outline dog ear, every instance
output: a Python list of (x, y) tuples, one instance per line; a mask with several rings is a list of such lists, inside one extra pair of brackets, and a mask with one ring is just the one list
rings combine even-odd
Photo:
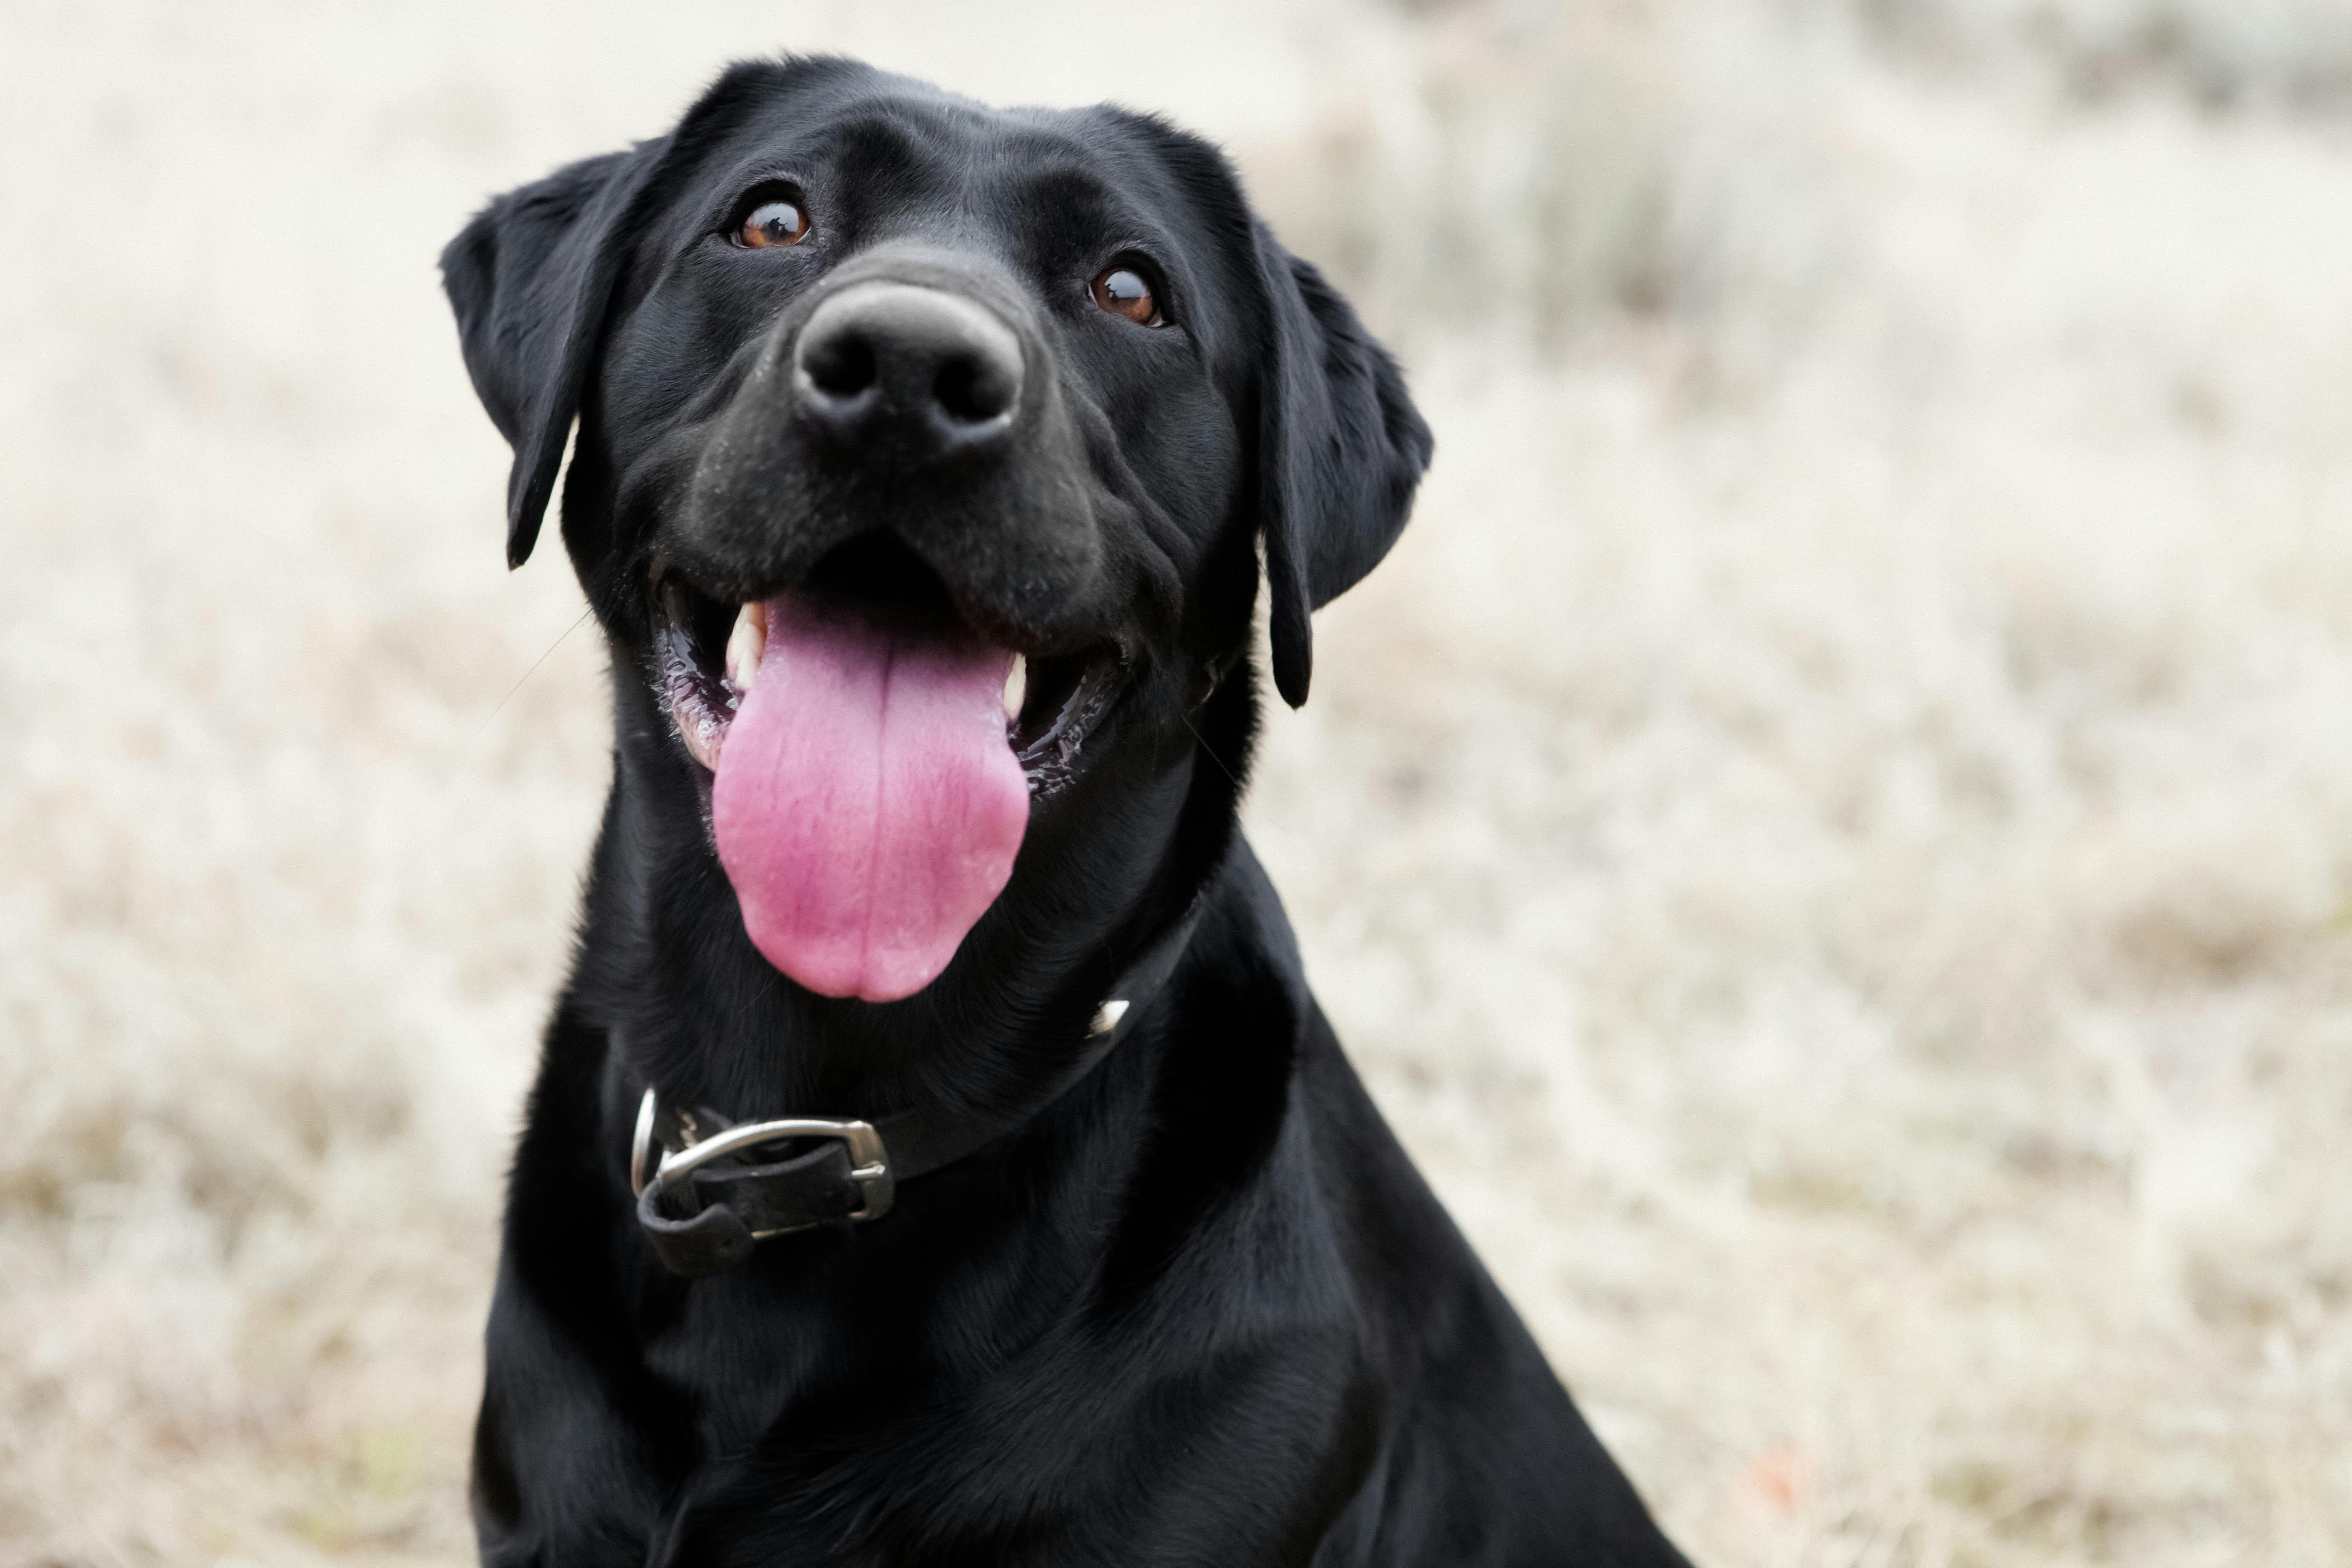
[(445, 248), (441, 259), (444, 287), (457, 320), (464, 362), (478, 395), (515, 455), (508, 489), (508, 562), (518, 567), (530, 556), (547, 508), (621, 263), (629, 214), (662, 145), (649, 142), (631, 151), (584, 160), (494, 200)]
[(1385, 555), (1407, 521), (1415, 489), (1433, 453), (1433, 437), (1407, 393), (1397, 363), (1365, 331), (1352, 309), (1311, 264), (1289, 255), (1261, 224), (1255, 226), (1259, 276), (1270, 305), (1273, 343), (1260, 387), (1260, 512), (1270, 596), (1270, 636), (1275, 683), (1294, 709), (1307, 700), (1312, 664), (1310, 614), (1360, 581)]

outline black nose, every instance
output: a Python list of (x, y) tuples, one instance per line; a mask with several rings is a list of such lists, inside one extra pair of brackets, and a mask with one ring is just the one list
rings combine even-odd
[(793, 381), (799, 416), (835, 440), (862, 448), (885, 448), (902, 459), (921, 460), (978, 451), (1009, 440), (1025, 368), (1019, 339), (998, 317), (973, 301), (938, 289), (877, 280), (853, 286), (822, 303), (803, 327), (794, 353)]

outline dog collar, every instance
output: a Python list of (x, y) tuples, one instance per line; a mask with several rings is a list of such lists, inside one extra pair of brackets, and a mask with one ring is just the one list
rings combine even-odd
[[(806, 1117), (736, 1123), (710, 1110), (663, 1105), (651, 1086), (644, 1092), (635, 1127), (629, 1170), (639, 1224), (665, 1267), (686, 1279), (716, 1274), (741, 1261), (759, 1240), (826, 1225), (876, 1221), (892, 1210), (898, 1185), (962, 1160), (1032, 1120), (1087, 1077), (1124, 1037), (1172, 973), (1200, 921), (1204, 900), (1197, 899), (1185, 915), (1117, 980), (1095, 1013), (1079, 1056), (1008, 1110), (983, 1117), (919, 1107), (873, 1121)], [(812, 1142), (817, 1145), (802, 1152), (767, 1148)]]

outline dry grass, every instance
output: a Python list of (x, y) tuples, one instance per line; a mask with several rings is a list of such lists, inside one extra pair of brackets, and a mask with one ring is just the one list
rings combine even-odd
[(1295, 243), (1328, 259), (1409, 356), (1442, 448), (1417, 523), (1388, 567), (1322, 619), (1315, 704), (1274, 724), (1251, 826), (1299, 922), (1318, 988), (1388, 1109), (1637, 1479), (1695, 1553), (1720, 1564), (2340, 1563), (2352, 1550), (2352, 144), (2339, 110), (2347, 14), (2328, 4), (1771, 3), (1363, 11), (1333, 1), (1151, 17), (739, 5), (650, 16), (515, 6), (110, 8), (10, 4), (2, 16), (0, 531), (12, 590), (0, 645), (0, 1092), (16, 1133), (0, 1152), (0, 1564), (456, 1563), (468, 1554), (459, 1489), (499, 1173), (604, 775), (599, 657), (554, 562), (505, 578), (495, 544), (504, 454), (466, 393), (429, 261), (483, 194), (660, 125), (720, 58), (783, 45), (846, 47), (1001, 100), (1125, 97), (1228, 136)]

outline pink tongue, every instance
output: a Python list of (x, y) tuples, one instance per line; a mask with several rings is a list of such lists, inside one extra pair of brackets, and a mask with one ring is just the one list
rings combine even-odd
[(886, 1002), (917, 993), (946, 968), (965, 934), (1004, 886), (1028, 821), (1026, 780), (1008, 742), (1002, 695), (1013, 656), (966, 639), (912, 635), (840, 608), (788, 596), (767, 603), (768, 638), (757, 678), (725, 734), (712, 799), (718, 848), (754, 945), (779, 969), (814, 992)]

